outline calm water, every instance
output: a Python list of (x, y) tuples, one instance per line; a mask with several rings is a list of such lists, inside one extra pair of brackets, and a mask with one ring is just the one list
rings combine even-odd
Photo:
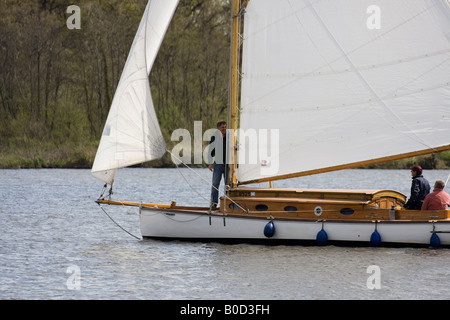
[[(102, 184), (91, 177), (88, 170), (0, 170), (0, 299), (288, 299), (450, 299), (450, 282), (449, 278), (450, 250), (442, 249), (325, 247), (233, 245), (136, 240), (113, 224), (94, 202), (101, 192)], [(204, 205), (209, 195), (209, 187), (202, 179), (210, 180), (210, 173), (206, 168), (193, 171), (172, 169), (125, 169), (120, 171), (116, 179), (115, 198), (124, 200), (169, 203), (174, 199), (179, 204)], [(282, 183), (274, 183), (278, 187), (345, 188), (393, 188), (409, 195), (410, 171), (364, 170), (349, 170), (335, 173), (295, 179)], [(107, 208), (105, 208), (116, 221), (133, 234), (140, 236), (137, 210), (130, 208)], [(439, 178), (446, 180), (449, 171), (424, 171), (425, 176), (432, 182)], [(376, 273), (368, 272), (368, 266), (376, 266), (379, 271), (378, 280), (370, 280)], [(368, 280), (381, 285), (379, 289), (368, 289)]]

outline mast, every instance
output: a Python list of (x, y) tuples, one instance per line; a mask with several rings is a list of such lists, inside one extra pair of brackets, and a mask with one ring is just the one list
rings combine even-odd
[(234, 134), (232, 135), (233, 139), (232, 145), (229, 147), (232, 151), (232, 163), (230, 168), (230, 172), (231, 186), (235, 187), (237, 182), (236, 171), (236, 151), (233, 149), (236, 144), (237, 120), (238, 89), (238, 67), (239, 41), (239, 22), (240, 0), (233, 0), (232, 7), (232, 27), (231, 50), (231, 75), (230, 98), (230, 115), (231, 129)]
[(240, 0), (232, 0), (232, 27), (231, 50), (231, 69), (230, 100), (230, 118), (231, 128), (233, 133), (232, 137), (233, 141), (229, 148), (232, 150), (232, 163), (230, 167), (230, 184), (233, 188), (237, 186), (236, 168), (237, 164), (237, 150), (233, 147), (237, 145), (237, 118), (239, 83), (239, 40), (241, 17), (242, 11), (248, 4), (249, 0), (244, 0), (241, 5)]

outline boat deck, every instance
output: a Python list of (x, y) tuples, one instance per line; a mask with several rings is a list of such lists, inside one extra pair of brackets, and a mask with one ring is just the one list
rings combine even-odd
[[(396, 208), (394, 220), (389, 217), (390, 209), (379, 209), (379, 208), (355, 210), (347, 207), (347, 211), (339, 210), (323, 210), (321, 214), (317, 215), (314, 211), (266, 211), (242, 209), (228, 210), (223, 210), (219, 208), (215, 210), (211, 210), (207, 207), (179, 206), (174, 203), (169, 205), (165, 204), (142, 203), (125, 201), (97, 200), (97, 204), (128, 206), (137, 207), (148, 210), (159, 210), (168, 214), (177, 212), (218, 216), (230, 216), (252, 218), (259, 218), (287, 220), (331, 221), (351, 222), (372, 221), (399, 222), (413, 221), (418, 222), (441, 221), (450, 221), (450, 210), (429, 211), (413, 210), (406, 210), (402, 208)], [(337, 200), (326, 200), (322, 204), (334, 203), (342, 204)], [(360, 203), (357, 201), (346, 202), (345, 204), (356, 203)], [(306, 199), (307, 203), (313, 199)]]

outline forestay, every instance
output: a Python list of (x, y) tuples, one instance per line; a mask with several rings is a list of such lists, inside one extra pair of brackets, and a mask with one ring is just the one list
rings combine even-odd
[(92, 175), (107, 183), (112, 184), (117, 169), (123, 167), (132, 165), (160, 158), (165, 153), (166, 147), (155, 112), (151, 95), (148, 77), (168, 26), (178, 4), (178, 0), (149, 0), (133, 43), (114, 97), (93, 165)]
[(261, 168), (274, 165), (276, 170), (270, 174), (272, 180), (289, 176), (295, 176), (376, 162), (400, 155), (407, 155), (419, 151), (436, 151), (450, 148), (450, 7), (447, 0), (336, 0), (328, 1), (306, 0), (251, 0), (245, 12), (240, 125), (243, 131), (267, 129), (279, 130), (279, 145), (268, 146), (268, 155), (271, 149), (279, 148), (279, 159), (271, 159), (269, 164), (260, 155), (256, 164), (240, 159), (238, 178), (241, 183), (265, 178)]

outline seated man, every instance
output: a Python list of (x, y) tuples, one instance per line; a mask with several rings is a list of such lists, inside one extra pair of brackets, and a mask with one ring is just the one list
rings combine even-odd
[(421, 209), (424, 210), (446, 210), (450, 204), (450, 196), (443, 190), (445, 186), (445, 182), (442, 180), (437, 180), (435, 183), (433, 192), (426, 196)]

